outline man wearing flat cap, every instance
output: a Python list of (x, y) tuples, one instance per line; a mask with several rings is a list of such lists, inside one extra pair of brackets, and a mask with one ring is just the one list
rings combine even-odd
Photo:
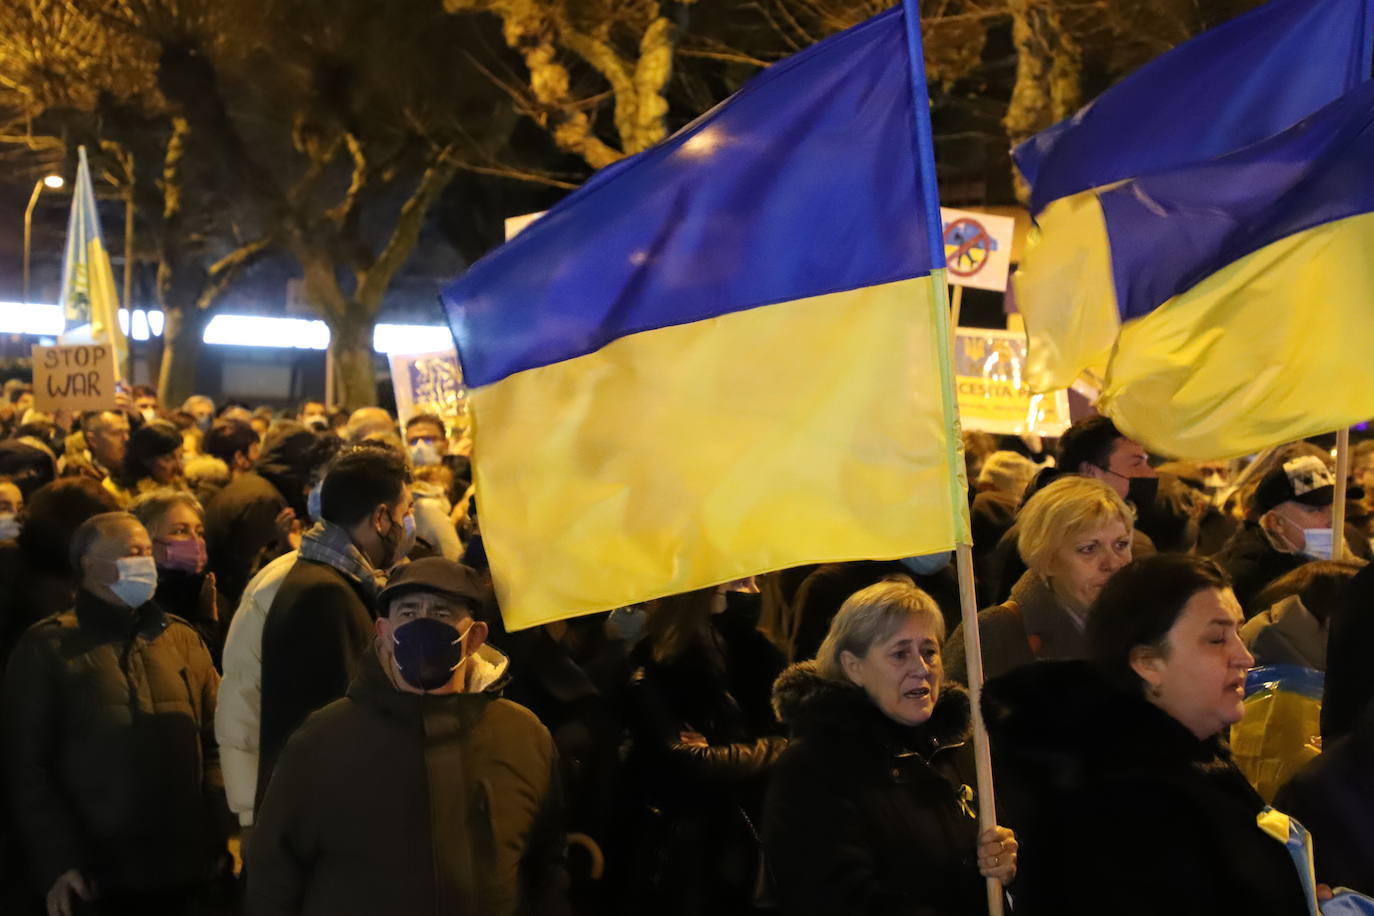
[(1273, 581), (1311, 560), (1331, 559), (1333, 554), (1332, 511), (1334, 479), (1326, 464), (1314, 455), (1303, 455), (1286, 461), (1264, 475), (1253, 494), (1249, 521), (1227, 542), (1214, 558), (1226, 571), (1232, 580), (1234, 590), (1247, 619), (1265, 608), (1252, 606), (1261, 591)]
[(508, 676), (508, 658), (485, 642), (488, 628), (481, 618), (490, 599), (473, 570), (444, 558), (425, 558), (398, 569), (378, 598), (375, 649), (344, 697), (311, 715), (289, 740), (271, 778), (247, 855), (247, 913), (251, 916), (390, 916), (421, 916), (565, 912), (561, 813), (554, 746), (548, 731), (527, 709), (499, 697)]

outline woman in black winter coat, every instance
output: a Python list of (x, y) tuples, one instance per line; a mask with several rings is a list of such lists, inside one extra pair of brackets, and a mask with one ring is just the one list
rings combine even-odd
[(643, 635), (631, 656), (631, 678), (625, 697), (633, 747), (627, 766), (631, 802), (624, 828), (626, 846), (617, 857), (626, 866), (624, 912), (665, 914), (738, 913), (750, 908), (761, 871), (761, 852), (755, 828), (766, 774), (786, 744), (769, 706), (770, 685), (784, 665), (781, 653), (757, 629), (758, 595), (726, 590), (722, 586), (657, 600)]
[(880, 916), (956, 916), (986, 913), (986, 875), (1008, 881), (1015, 875), (1017, 843), (1010, 831), (997, 827), (980, 836), (972, 803), (972, 767), (966, 743), (970, 726), (970, 702), (963, 689), (943, 683), (940, 649), (945, 628), (935, 601), (907, 581), (886, 581), (851, 595), (837, 614), (815, 660), (790, 667), (774, 686), (774, 705), (791, 730), (792, 742), (773, 773), (765, 807), (764, 838), (770, 868), (784, 916)]
[(999, 787), (999, 809), (1020, 836), (1023, 854), (1016, 899), (1018, 916), (1112, 914), (1116, 916), (1211, 916), (1223, 912), (1260, 916), (1304, 916), (1308, 909), (1295, 867), (1285, 846), (1257, 826), (1264, 803), (1233, 763), (1222, 737), (1226, 728), (1240, 720), (1246, 671), (1253, 661), (1238, 635), (1243, 613), (1222, 570), (1209, 559), (1161, 553), (1134, 561), (1109, 581), (1088, 618), (1089, 661), (1046, 662), (1024, 667), (987, 683), (982, 697)]

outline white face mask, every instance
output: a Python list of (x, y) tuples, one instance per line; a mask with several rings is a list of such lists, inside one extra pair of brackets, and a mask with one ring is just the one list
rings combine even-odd
[(0, 514), (0, 540), (5, 540), (17, 538), (22, 527), (13, 513)]
[(1296, 522), (1279, 512), (1274, 512), (1276, 516), (1281, 519), (1285, 526), (1298, 532), (1302, 535), (1304, 544), (1300, 550), (1286, 551), (1296, 553), (1314, 560), (1329, 560), (1333, 558), (1334, 552), (1334, 533), (1332, 528), (1304, 528)]
[(1315, 528), (1311, 529), (1304, 529), (1303, 533), (1305, 542), (1304, 548), (1301, 552), (1306, 556), (1316, 560), (1332, 560), (1334, 553), (1334, 537), (1332, 528)]
[(158, 579), (155, 560), (152, 556), (123, 557), (115, 561), (120, 578), (108, 587), (120, 600), (130, 607), (137, 608), (150, 601), (156, 591)]

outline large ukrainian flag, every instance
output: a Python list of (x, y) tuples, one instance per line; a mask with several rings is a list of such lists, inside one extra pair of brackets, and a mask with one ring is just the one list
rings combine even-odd
[(941, 241), (918, 27), (896, 8), (769, 68), (730, 99), (659, 146), (607, 168), (448, 288), (443, 297), (458, 346), (475, 418), (474, 464), (482, 531), (507, 625), (521, 627), (678, 593), (801, 563), (904, 556), (946, 550), (968, 536), (950, 366)]
[(1131, 180), (1091, 194), (1054, 217), (1053, 230), (1079, 237), (1084, 255), (1082, 302), (1094, 312), (1084, 319), (1119, 328), (1100, 404), (1126, 434), (1163, 453), (1193, 459), (1228, 457), (1349, 425), (1374, 415), (1374, 200), (1374, 82), (1367, 83), (1277, 136), (1216, 160)]
[(1184, 43), (1121, 80), (1074, 116), (1036, 135), (1015, 150), (1014, 160), (1031, 187), (1031, 209), (1037, 223), (1013, 281), (1030, 340), (1027, 380), (1036, 392), (1069, 387), (1084, 369), (1102, 374), (1115, 344), (1119, 323), (1092, 295), (1100, 262), (1091, 248), (1094, 236), (1079, 235), (1079, 220), (1095, 206), (1094, 190), (1122, 181), (1209, 160), (1275, 135), (1356, 87), (1369, 77), (1374, 36), (1370, 0), (1275, 0)]

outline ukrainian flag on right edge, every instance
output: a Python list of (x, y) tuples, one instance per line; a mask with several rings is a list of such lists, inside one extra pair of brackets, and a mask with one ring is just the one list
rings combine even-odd
[(1181, 44), (1122, 79), (1072, 117), (1037, 134), (1014, 149), (1014, 162), (1031, 187), (1030, 208), (1036, 223), (1013, 281), (1030, 340), (1026, 380), (1035, 392), (1068, 388), (1085, 369), (1103, 375), (1121, 320), (1107, 302), (1088, 298), (1093, 275), (1105, 268), (1100, 253), (1090, 248), (1095, 236), (1080, 229), (1077, 222), (1091, 217), (1095, 190), (1119, 181), (1216, 158), (1277, 134), (1359, 85), (1371, 74), (1371, 0), (1275, 0)]
[(1367, 83), (1277, 136), (1216, 160), (1128, 181), (1098, 192), (1082, 207), (1078, 230), (1093, 237), (1103, 260), (1083, 293), (1120, 313), (1122, 324), (1100, 404), (1126, 434), (1161, 453), (1192, 459), (1223, 458), (1346, 426), (1374, 415), (1374, 129), (1374, 82)]

